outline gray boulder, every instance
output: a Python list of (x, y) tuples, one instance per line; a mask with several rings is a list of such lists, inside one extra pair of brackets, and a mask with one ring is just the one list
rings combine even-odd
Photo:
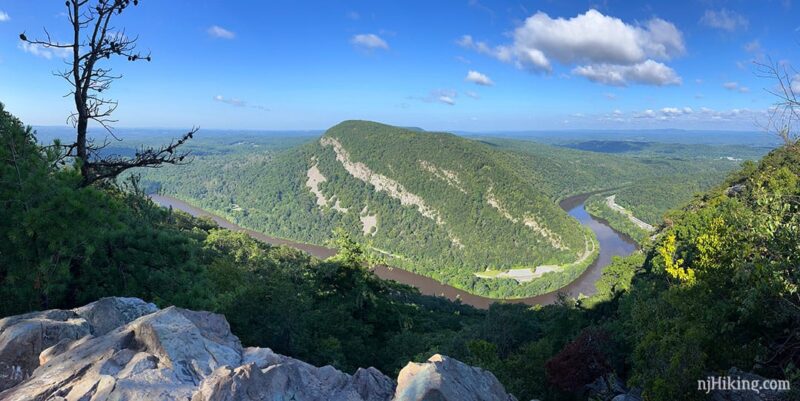
[(222, 315), (187, 310), (174, 307), (159, 310), (153, 305), (133, 298), (108, 298), (70, 311), (48, 311), (0, 319), (0, 358), (21, 368), (10, 371), (0, 398), (4, 401), (42, 400), (63, 401), (143, 400), (222, 401), (317, 401), (371, 401), (410, 400), (463, 401), (514, 400), (491, 373), (437, 354), (422, 364), (411, 363), (402, 370), (397, 388), (394, 381), (374, 368), (358, 369), (352, 376), (329, 366), (319, 367), (275, 353), (268, 348), (243, 348)]
[(492, 373), (479, 368), (473, 367), (451, 358), (437, 354), (424, 363), (410, 363), (400, 371), (394, 401), (517, 401), (512, 395), (507, 394), (503, 386)]
[(73, 341), (90, 334), (90, 327), (88, 323), (72, 311), (56, 310), (49, 310), (10, 317), (0, 320), (0, 391), (10, 388), (28, 377), (39, 365), (39, 355), (43, 350), (52, 346), (63, 340)]
[[(0, 320), (0, 391), (10, 388), (31, 375), (41, 362), (41, 358), (47, 359), (67, 348), (70, 343), (87, 335), (102, 335), (115, 328), (128, 323), (141, 316), (157, 310), (156, 306), (135, 298), (105, 298), (72, 310), (49, 310), (10, 317)], [(42, 352), (55, 346), (46, 353)]]
[(7, 401), (39, 399), (45, 400), (57, 395), (67, 400), (144, 400), (186, 400), (190, 398), (201, 381), (219, 367), (240, 364), (242, 348), (237, 338), (231, 335), (226, 321), (219, 315), (193, 312), (171, 307), (144, 316), (98, 337), (88, 336), (69, 344), (58, 343), (58, 351), (47, 350), (41, 358), (45, 363), (35, 370), (29, 379), (0, 394), (0, 399)]
[(329, 400), (346, 401), (391, 401), (394, 386), (393, 381), (373, 368), (360, 370), (352, 377), (329, 366), (317, 368), (304, 362), (289, 358), (283, 362), (262, 369), (254, 362), (234, 368), (226, 367), (218, 369), (201, 384), (191, 401), (259, 401), (263, 400), (278, 401), (325, 401)]
[(87, 321), (91, 328), (93, 335), (98, 336), (103, 335), (142, 316), (156, 312), (158, 309), (155, 304), (145, 302), (137, 298), (107, 297), (78, 308), (71, 310)]

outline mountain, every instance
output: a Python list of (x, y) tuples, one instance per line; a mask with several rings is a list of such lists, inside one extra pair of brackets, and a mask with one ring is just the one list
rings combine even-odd
[[(158, 182), (170, 193), (172, 184), (180, 185), (182, 196), (202, 207), (221, 212), (241, 225), (273, 235), (316, 244), (325, 244), (334, 229), (341, 227), (367, 245), (369, 252), (393, 265), (427, 275), (471, 291), (489, 293), (485, 280), (479, 280), (473, 275), (488, 268), (501, 269), (570, 264), (586, 253), (593, 237), (557, 206), (546, 185), (518, 160), (488, 145), (446, 133), (424, 132), (363, 121), (347, 121), (328, 129), (320, 139), (284, 152), (258, 154), (227, 161), (214, 172), (194, 169), (182, 173), (179, 182)], [(551, 290), (568, 282), (567, 278), (546, 288)], [(186, 182), (192, 182), (196, 188), (186, 188)]]

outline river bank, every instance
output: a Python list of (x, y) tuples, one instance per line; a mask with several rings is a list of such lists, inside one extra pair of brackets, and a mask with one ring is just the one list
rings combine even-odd
[[(433, 279), (401, 269), (387, 266), (372, 266), (373, 272), (382, 279), (392, 280), (415, 287), (423, 294), (446, 297), (451, 300), (457, 300), (477, 308), (485, 309), (495, 302), (504, 302), (523, 303), (528, 305), (549, 304), (556, 302), (560, 292), (572, 297), (582, 295), (592, 295), (596, 290), (594, 285), (602, 273), (603, 268), (610, 264), (612, 256), (627, 256), (637, 249), (636, 242), (624, 235), (615, 231), (604, 221), (590, 215), (584, 208), (584, 203), (591, 194), (581, 194), (564, 199), (558, 204), (569, 214), (594, 232), (598, 240), (600, 250), (597, 258), (576, 280), (559, 290), (533, 297), (507, 300), (494, 299), (475, 295), (448, 285), (443, 284)], [(301, 250), (319, 258), (326, 258), (336, 254), (334, 249), (268, 236), (239, 226), (223, 218), (175, 198), (161, 195), (151, 195), (151, 199), (161, 206), (181, 210), (197, 217), (208, 217), (224, 228), (244, 232), (256, 239), (275, 245), (284, 245)]]

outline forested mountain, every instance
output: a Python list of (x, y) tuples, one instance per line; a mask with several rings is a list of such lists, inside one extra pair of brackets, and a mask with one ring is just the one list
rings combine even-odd
[(155, 182), (165, 193), (176, 195), (223, 214), (244, 226), (273, 235), (323, 245), (334, 228), (341, 227), (365, 243), (373, 255), (388, 259), (391, 264), (424, 274), (476, 292), (474, 273), (486, 269), (568, 264), (579, 259), (589, 245), (592, 236), (557, 206), (548, 186), (517, 160), (487, 145), (446, 133), (430, 133), (362, 121), (348, 121), (329, 129), (320, 139), (286, 152), (251, 154), (241, 158), (209, 160), (207, 165), (175, 175), (163, 174), (169, 170), (145, 173), (144, 179), (151, 187)]
[[(306, 138), (307, 142), (288, 148), (273, 138), (252, 136), (228, 138), (215, 136), (194, 146), (199, 153), (191, 165), (141, 171), (146, 188), (172, 195), (226, 217), (240, 225), (277, 237), (324, 245), (338, 226), (365, 244), (371, 256), (477, 294), (499, 297), (534, 295), (559, 288), (578, 276), (592, 260), (579, 258), (590, 246), (593, 237), (556, 205), (558, 200), (567, 196), (598, 190), (616, 190), (621, 203), (656, 226), (666, 209), (679, 206), (739, 165), (739, 159), (756, 157), (765, 150), (744, 146), (711, 146), (638, 143), (636, 151), (624, 155), (587, 151), (502, 138), (469, 139), (446, 133), (435, 133), (362, 121), (347, 121), (328, 130), (321, 138)], [(531, 268), (542, 265), (559, 265), (565, 267), (520, 286), (509, 279), (480, 279), (473, 274), (488, 269)], [(625, 232), (625, 226), (610, 218), (613, 226)], [(302, 139), (294, 138), (288, 143), (299, 143)]]

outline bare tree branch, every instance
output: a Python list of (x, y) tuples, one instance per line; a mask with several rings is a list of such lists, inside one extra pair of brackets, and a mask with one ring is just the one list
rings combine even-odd
[(125, 30), (118, 30), (111, 25), (112, 18), (123, 13), (131, 6), (138, 6), (139, 0), (66, 0), (67, 14), (73, 33), (72, 44), (56, 41), (45, 28), (43, 39), (29, 39), (23, 31), (19, 39), (29, 44), (46, 48), (70, 49), (71, 53), (67, 68), (55, 74), (66, 80), (71, 87), (67, 96), (74, 98), (75, 110), (67, 119), (76, 129), (75, 143), (55, 146), (64, 151), (64, 155), (56, 160), (62, 165), (66, 159), (73, 159), (78, 163), (83, 177), (82, 185), (89, 185), (95, 182), (113, 178), (127, 169), (138, 167), (156, 167), (162, 164), (182, 164), (187, 153), (179, 153), (175, 150), (198, 131), (194, 128), (180, 139), (158, 149), (153, 148), (141, 149), (134, 158), (102, 157), (101, 150), (109, 145), (106, 140), (101, 146), (87, 138), (88, 122), (92, 121), (104, 129), (116, 140), (120, 140), (115, 134), (112, 126), (117, 120), (112, 117), (118, 106), (118, 101), (102, 96), (110, 89), (113, 82), (122, 78), (120, 74), (114, 74), (111, 69), (101, 64), (113, 57), (121, 57), (130, 61), (151, 61), (151, 54), (137, 51), (138, 36), (128, 36)]
[(769, 57), (766, 62), (756, 62), (758, 76), (773, 81), (773, 86), (764, 90), (777, 100), (769, 110), (765, 128), (779, 136), (787, 147), (796, 147), (799, 138), (794, 125), (800, 121), (800, 99), (798, 99), (795, 86), (800, 84), (800, 79), (796, 70), (785, 63), (774, 62)]

